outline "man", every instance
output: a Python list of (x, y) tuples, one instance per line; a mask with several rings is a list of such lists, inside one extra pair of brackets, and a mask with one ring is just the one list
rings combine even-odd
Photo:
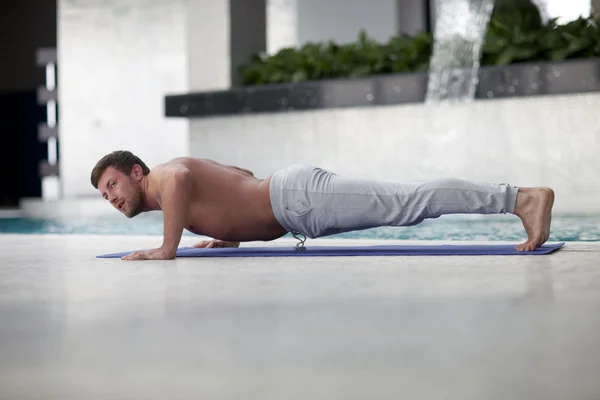
[(194, 247), (238, 247), (242, 241), (271, 241), (289, 232), (312, 238), (382, 226), (408, 226), (447, 214), (497, 214), (512, 213), (520, 218), (528, 235), (528, 240), (515, 248), (520, 251), (533, 251), (549, 239), (554, 193), (550, 188), (518, 188), (505, 184), (478, 183), (457, 179), (445, 179), (411, 183), (395, 183), (347, 178), (311, 165), (294, 165), (276, 172), (265, 179), (258, 179), (248, 170), (204, 159), (186, 158), (174, 159), (151, 170), (136, 156), (128, 151), (115, 151), (103, 157), (91, 172), (91, 182), (114, 207), (130, 218), (147, 211), (162, 210), (164, 217), (164, 236), (162, 246), (154, 250), (134, 252), (122, 258), (128, 260), (152, 259), (157, 260), (174, 259), (184, 229), (215, 239), (199, 243)]

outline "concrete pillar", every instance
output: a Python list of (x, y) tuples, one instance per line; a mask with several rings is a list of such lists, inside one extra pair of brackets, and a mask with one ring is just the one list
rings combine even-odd
[(290, 47), (294, 48), (299, 45), (298, 26), (298, 19), (297, 0), (266, 0), (267, 16), (267, 52), (271, 55), (276, 53), (281, 49)]
[(240, 79), (237, 70), (239, 65), (246, 63), (253, 54), (265, 51), (267, 47), (266, 18), (266, 0), (185, 0), (186, 14), (186, 35), (188, 58), (189, 84), (189, 91), (205, 91), (227, 89), (240, 83)]
[(422, 1), (406, 0), (396, 0), (396, 13), (397, 17), (396, 22), (398, 33), (405, 33), (411, 35), (416, 35), (422, 32), (429, 31), (431, 30), (430, 21), (430, 11), (429, 0)]
[(230, 0), (230, 50), (231, 64), (230, 73), (232, 86), (237, 86), (241, 83), (241, 79), (238, 69), (239, 66), (248, 62), (253, 54), (256, 54), (267, 50), (267, 15), (266, 0)]
[(184, 0), (185, 20), (185, 44), (187, 55), (187, 67), (189, 75), (188, 82), (188, 91), (202, 91), (228, 89), (231, 84), (230, 70), (231, 66), (230, 53), (230, 33), (229, 0)]

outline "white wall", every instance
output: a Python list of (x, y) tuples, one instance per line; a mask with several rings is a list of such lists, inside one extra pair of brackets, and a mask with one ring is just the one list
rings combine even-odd
[[(182, 92), (206, 91), (226, 89), (231, 86), (230, 27), (229, 0), (177, 0), (184, 3), (185, 20), (183, 30), (186, 39), (185, 50), (188, 62), (189, 86)], [(170, 87), (165, 92), (176, 93), (178, 89)], [(179, 74), (179, 71), (174, 71), (173, 74)]]
[(97, 194), (89, 182), (90, 172), (97, 160), (105, 154), (118, 149), (128, 149), (141, 157), (150, 166), (188, 153), (188, 122), (183, 120), (167, 120), (164, 116), (164, 94), (170, 92), (186, 92), (188, 88), (185, 6), (182, 0), (58, 0), (58, 24), (60, 164), (61, 179), (64, 197)]
[(298, 21), (297, 4), (299, 0), (266, 0), (267, 38), (267, 54), (273, 54), (284, 48), (298, 46)]
[(558, 18), (558, 23), (563, 24), (567, 23), (580, 17), (587, 17), (590, 15), (592, 8), (592, 0), (571, 0), (567, 1), (563, 0), (538, 0), (539, 3), (545, 3), (545, 9), (549, 18)]
[(220, 118), (197, 119), (192, 121), (190, 151), (193, 156), (206, 157), (251, 169), (261, 178), (291, 163), (312, 163), (346, 175), (384, 180), (401, 181), (427, 179), (449, 176), (524, 186), (549, 185), (557, 192), (556, 210), (564, 212), (600, 212), (600, 187), (597, 183), (600, 166), (600, 117), (596, 112), (600, 106), (600, 94), (477, 101), (470, 105), (445, 106), (427, 106), (420, 104), (241, 116)]

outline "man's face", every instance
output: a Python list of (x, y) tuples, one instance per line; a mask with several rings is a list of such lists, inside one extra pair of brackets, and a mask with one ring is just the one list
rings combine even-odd
[(136, 177), (136, 171), (135, 166), (130, 175), (127, 175), (112, 167), (107, 167), (98, 182), (98, 188), (104, 198), (108, 200), (114, 207), (129, 218), (132, 218), (140, 213), (143, 200), (143, 192), (140, 182)]

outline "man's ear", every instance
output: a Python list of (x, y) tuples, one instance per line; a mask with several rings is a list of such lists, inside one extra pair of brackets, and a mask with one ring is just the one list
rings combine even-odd
[(143, 176), (143, 170), (141, 166), (137, 164), (136, 164), (132, 167), (131, 174), (135, 179), (140, 180)]

